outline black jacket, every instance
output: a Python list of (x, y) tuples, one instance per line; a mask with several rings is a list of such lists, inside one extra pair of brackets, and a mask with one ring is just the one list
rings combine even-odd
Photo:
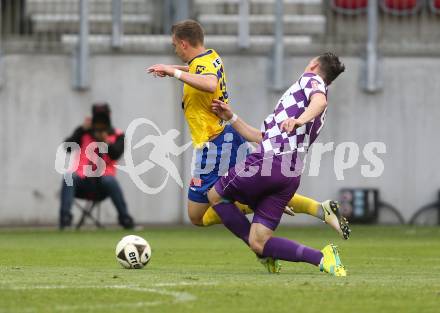
[[(123, 132), (122, 134), (118, 135), (116, 141), (112, 144), (108, 144), (108, 155), (111, 159), (116, 160), (120, 158), (124, 152), (124, 142), (125, 136)], [(74, 130), (73, 134), (65, 139), (65, 142), (74, 142), (81, 146), (81, 140), (84, 134), (88, 133), (93, 136), (92, 131), (88, 130), (84, 130), (81, 125)], [(115, 135), (115, 131), (112, 127), (109, 132), (109, 135)], [(67, 148), (67, 151), (70, 152), (70, 148)]]

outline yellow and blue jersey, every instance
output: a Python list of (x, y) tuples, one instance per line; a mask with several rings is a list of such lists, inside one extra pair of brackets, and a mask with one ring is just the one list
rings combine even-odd
[(189, 127), (193, 143), (196, 148), (202, 147), (204, 143), (217, 136), (223, 131), (224, 127), (222, 120), (211, 111), (211, 104), (213, 99), (218, 99), (228, 103), (228, 95), (226, 85), (226, 76), (221, 58), (214, 49), (209, 49), (197, 56), (188, 63), (189, 67), (189, 73), (204, 75), (215, 75), (218, 79), (217, 90), (213, 93), (201, 91), (185, 83), (183, 90), (183, 104), (184, 114)]

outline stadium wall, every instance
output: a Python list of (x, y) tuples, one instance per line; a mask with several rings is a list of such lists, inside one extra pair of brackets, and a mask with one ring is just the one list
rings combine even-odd
[[(91, 57), (91, 89), (83, 92), (71, 90), (71, 60), (70, 56), (26, 55), (6, 55), (3, 60), (3, 86), (0, 90), (1, 142), (0, 157), (2, 161), (0, 187), (0, 225), (56, 225), (58, 218), (59, 196), (61, 177), (54, 168), (57, 147), (89, 113), (91, 102), (107, 100), (112, 106), (114, 125), (125, 130), (133, 119), (145, 117), (157, 124), (163, 133), (174, 127), (183, 132), (177, 144), (188, 142), (189, 136), (183, 120), (180, 104), (181, 91), (180, 83), (172, 79), (156, 79), (145, 74), (144, 68), (154, 63), (177, 63), (177, 59), (167, 56), (153, 56), (103, 55)], [(384, 201), (394, 204), (408, 220), (417, 208), (436, 199), (440, 183), (440, 166), (436, 161), (440, 152), (438, 141), (440, 113), (440, 90), (439, 86), (440, 58), (386, 58), (382, 60), (384, 88), (382, 92), (372, 95), (364, 93), (360, 88), (361, 58), (343, 58), (348, 70), (331, 87), (329, 97), (330, 103), (326, 125), (320, 137), (322, 143), (334, 142), (334, 147), (343, 142), (354, 142), (359, 145), (361, 154), (358, 164), (344, 172), (344, 180), (337, 180), (334, 169), (335, 150), (323, 155), (318, 177), (309, 177), (306, 169), (299, 192), (321, 200), (337, 197), (341, 187), (378, 187)], [(224, 56), (229, 81), (228, 86), (232, 102), (238, 113), (255, 126), (259, 126), (264, 117), (271, 111), (282, 92), (271, 91), (269, 77), (270, 62), (266, 56)], [(181, 189), (171, 177), (164, 190), (154, 195), (146, 195), (137, 189), (126, 173), (118, 173), (131, 212), (139, 223), (165, 224), (186, 221), (185, 189)], [(363, 147), (372, 140), (386, 143), (386, 154), (379, 155), (384, 163), (384, 172), (379, 178), (366, 178), (361, 175), (361, 166), (369, 164), (362, 154)], [(307, 57), (297, 57), (286, 60), (285, 73), (286, 87), (300, 74), (308, 61)], [(182, 173), (185, 186), (189, 179), (191, 154), (188, 150), (183, 156), (171, 158)], [(157, 167), (141, 176), (148, 185), (159, 186), (167, 172)], [(115, 211), (108, 199), (102, 209), (102, 220), (110, 223), (115, 222)], [(133, 152), (136, 164), (146, 159), (150, 148), (145, 146), (145, 150)], [(286, 223), (311, 223), (315, 221), (307, 217), (287, 218)], [(135, 138), (153, 132), (146, 125), (140, 128)]]

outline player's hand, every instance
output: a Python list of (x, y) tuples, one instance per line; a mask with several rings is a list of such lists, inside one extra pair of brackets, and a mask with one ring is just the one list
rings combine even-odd
[(225, 121), (227, 121), (231, 119), (233, 115), (232, 109), (231, 109), (230, 105), (220, 100), (214, 99), (211, 105), (212, 112), (213, 112), (220, 118)]
[(150, 73), (157, 77), (173, 76), (175, 68), (169, 65), (161, 64), (156, 64), (146, 69), (148, 74), (149, 73)]
[(287, 133), (291, 133), (294, 129), (302, 126), (303, 125), (298, 119), (290, 118), (286, 120), (284, 120), (281, 124), (281, 129), (282, 131), (286, 131)]

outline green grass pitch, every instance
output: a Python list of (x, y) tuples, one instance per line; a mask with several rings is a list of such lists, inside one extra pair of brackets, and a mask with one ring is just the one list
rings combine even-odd
[(47, 230), (0, 230), (0, 312), (147, 312), (175, 313), (222, 312), (230, 313), (241, 312), (323, 312), (327, 313), (336, 312), (440, 312), (440, 228), (382, 227), (368, 227), (354, 226), (351, 240), (343, 242), (328, 227), (309, 227), (281, 228), (277, 233), (319, 249), (329, 242), (337, 243), (341, 250), (341, 258), (348, 270), (348, 278), (337, 278), (321, 273), (312, 265), (283, 262), (282, 275), (269, 275), (256, 260), (255, 256), (243, 244), (220, 226), (208, 228), (185, 227), (179, 228), (153, 228), (133, 233), (144, 237), (152, 244), (153, 254), (150, 264), (142, 270), (127, 270), (120, 267), (115, 260), (114, 249), (116, 243), (126, 232), (115, 230), (72, 232), (61, 233)]

